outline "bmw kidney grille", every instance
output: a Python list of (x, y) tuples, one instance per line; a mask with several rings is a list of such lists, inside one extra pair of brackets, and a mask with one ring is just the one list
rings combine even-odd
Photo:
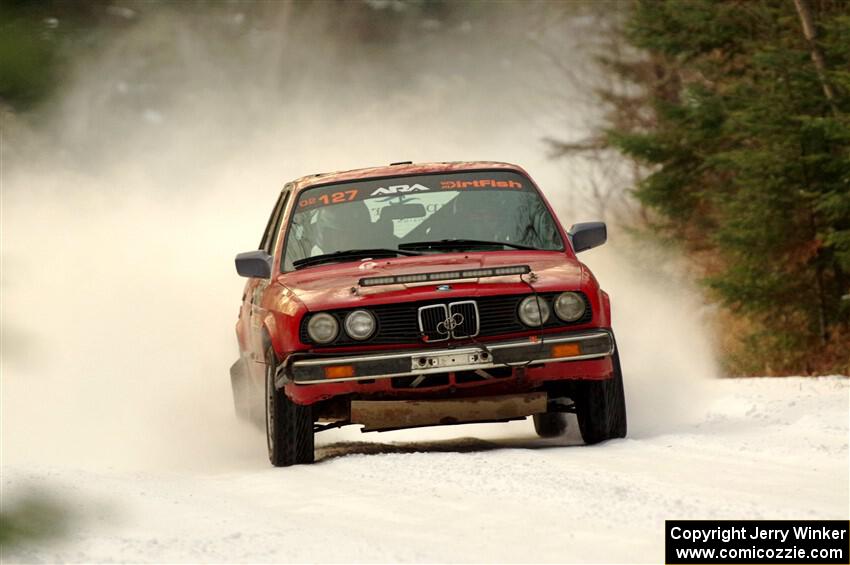
[(418, 309), (419, 327), (422, 338), (429, 342), (442, 341), (452, 338), (458, 339), (477, 336), (479, 329), (479, 318), (476, 302), (470, 300), (449, 303), (424, 306)]

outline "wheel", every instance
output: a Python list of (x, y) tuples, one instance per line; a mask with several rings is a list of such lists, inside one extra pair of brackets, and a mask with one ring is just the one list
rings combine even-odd
[(277, 390), (274, 385), (274, 381), (277, 364), (276, 356), (270, 346), (266, 355), (266, 383), (265, 387), (266, 409), (266, 431), (268, 452), (270, 461), (276, 467), (314, 462), (314, 436), (312, 410), (310, 406), (297, 405), (288, 398), (283, 390)]
[(543, 438), (550, 438), (559, 436), (563, 434), (567, 427), (566, 415), (558, 412), (545, 412), (547, 413), (537, 414), (533, 416), (534, 427), (537, 435)]
[(615, 351), (612, 360), (615, 374), (610, 379), (595, 381), (590, 380), (578, 382), (575, 401), (577, 418), (582, 438), (586, 444), (595, 444), (609, 439), (625, 437), (627, 432), (627, 422), (624, 389), (618, 353)]
[(249, 422), (262, 429), (264, 425), (263, 403), (261, 399), (261, 395), (251, 383), (247, 367), (244, 359), (240, 357), (230, 368), (230, 374), (234, 406), (237, 417), (241, 420)]

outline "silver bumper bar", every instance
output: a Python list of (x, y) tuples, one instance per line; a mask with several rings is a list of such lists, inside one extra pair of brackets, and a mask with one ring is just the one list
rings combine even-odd
[(573, 361), (600, 358), (614, 353), (614, 338), (608, 330), (599, 329), (590, 331), (551, 335), (535, 336), (521, 340), (473, 345), (454, 348), (410, 350), (400, 352), (334, 357), (319, 357), (300, 359), (281, 365), (284, 379), (278, 379), (279, 387), (282, 382), (294, 382), (298, 384), (314, 384), (364, 380), (492, 368), (552, 362)]

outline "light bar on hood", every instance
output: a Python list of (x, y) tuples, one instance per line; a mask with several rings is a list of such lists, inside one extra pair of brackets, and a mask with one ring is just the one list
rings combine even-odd
[(518, 265), (500, 267), (436, 272), (390, 276), (383, 276), (362, 278), (358, 281), (360, 286), (372, 286), (421, 282), (430, 282), (474, 278), (478, 278), (519, 274), (520, 275), (530, 273), (532, 269), (527, 265)]

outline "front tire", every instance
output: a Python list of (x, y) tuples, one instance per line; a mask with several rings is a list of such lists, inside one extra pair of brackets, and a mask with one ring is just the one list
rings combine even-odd
[(269, 347), (266, 356), (266, 384), (265, 388), (266, 408), (266, 430), (268, 451), (270, 462), (277, 467), (289, 466), (297, 464), (314, 463), (314, 436), (312, 410), (311, 406), (302, 406), (294, 403), (286, 395), (283, 389), (277, 390), (274, 384), (277, 362), (273, 349)]
[(582, 438), (586, 444), (595, 444), (609, 439), (625, 437), (627, 432), (627, 422), (624, 389), (618, 352), (614, 352), (612, 359), (614, 373), (612, 378), (604, 380), (590, 380), (577, 383), (576, 398), (574, 398), (578, 423)]
[(547, 413), (535, 414), (533, 417), (534, 427), (538, 436), (542, 438), (551, 438), (563, 435), (567, 427), (566, 415), (558, 412), (545, 412)]

